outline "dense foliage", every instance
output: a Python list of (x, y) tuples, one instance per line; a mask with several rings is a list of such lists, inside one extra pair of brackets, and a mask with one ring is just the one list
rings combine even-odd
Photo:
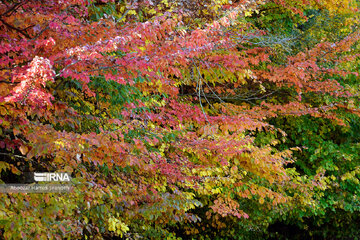
[(6, 239), (287, 239), (338, 239), (360, 237), (360, 123), (359, 78), (360, 58), (358, 1), (350, 0), (236, 0), (144, 0), (132, 1), (38, 0), (16, 1), (0, 1), (0, 183), (19, 181), (25, 172), (72, 172), (74, 188), (70, 193), (2, 193), (0, 203), (0, 237)]

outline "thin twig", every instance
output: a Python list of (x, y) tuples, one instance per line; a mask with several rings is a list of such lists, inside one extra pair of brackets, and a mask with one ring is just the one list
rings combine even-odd
[(2, 155), (7, 156), (20, 158), (25, 159), (31, 160), (31, 159), (24, 156), (14, 154), (6, 153), (0, 153), (0, 155)]

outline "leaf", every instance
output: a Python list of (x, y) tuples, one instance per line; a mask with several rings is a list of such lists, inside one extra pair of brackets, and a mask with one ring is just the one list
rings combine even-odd
[(0, 173), (4, 170), (5, 171), (10, 168), (11, 165), (9, 163), (2, 161), (0, 161)]
[(21, 171), (13, 165), (10, 165), (11, 171), (13, 174), (20, 175), (21, 173)]
[(23, 145), (19, 147), (20, 152), (24, 155), (26, 155), (28, 152), (28, 147), (25, 145)]

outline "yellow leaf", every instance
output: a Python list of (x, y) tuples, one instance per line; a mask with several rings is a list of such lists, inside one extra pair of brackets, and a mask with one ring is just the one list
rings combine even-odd
[(0, 174), (3, 169), (5, 170), (9, 168), (10, 166), (11, 165), (5, 162), (1, 161), (0, 162)]
[(24, 145), (22, 145), (22, 147), (21, 145), (19, 149), (22, 154), (25, 155), (28, 153), (28, 147)]
[(156, 14), (156, 11), (153, 9), (151, 9), (147, 12), (152, 15)]
[(244, 17), (249, 17), (253, 14), (252, 13), (251, 11), (246, 11), (244, 15), (246, 16)]

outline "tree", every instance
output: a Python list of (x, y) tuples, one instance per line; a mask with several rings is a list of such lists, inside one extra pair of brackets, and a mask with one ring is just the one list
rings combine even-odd
[[(353, 2), (347, 2), (340, 8), (331, 0), (322, 5), (317, 1), (272, 1), (200, 1), (196, 5), (191, 1), (134, 1), (122, 3), (111, 1), (3, 1), (0, 5), (1, 53), (0, 70), (1, 92), (0, 115), (1, 136), (0, 143), (2, 159), (0, 163), (2, 181), (19, 178), (24, 171), (72, 171), (75, 188), (68, 194), (4, 194), (0, 203), (2, 236), (6, 239), (31, 238), (39, 239), (127, 237), (133, 239), (141, 237), (157, 239), (167, 237), (234, 238), (234, 230), (243, 229), (265, 234), (268, 225), (282, 219), (294, 221), (326, 211), (322, 196), (336, 190), (334, 175), (329, 175), (335, 168), (316, 167), (309, 172), (295, 165), (303, 161), (296, 160), (299, 144), (288, 144), (293, 132), (292, 125), (279, 123), (283, 119), (316, 119), (343, 133), (349, 128), (346, 119), (359, 117), (356, 81), (358, 77), (356, 72), (359, 34)], [(336, 36), (326, 30), (312, 38), (311, 11), (317, 11), (332, 20), (336, 12), (349, 26), (338, 26), (345, 32)], [(357, 164), (351, 164), (341, 172), (343, 179), (357, 182)], [(289, 31), (301, 23), (295, 36)], [(291, 26), (279, 24), (289, 18)], [(278, 33), (272, 25), (272, 20), (279, 25)], [(354, 138), (351, 149), (357, 151)], [(352, 212), (357, 201), (350, 203)], [(281, 37), (281, 31), (291, 34)], [(349, 192), (344, 186), (341, 191)]]

